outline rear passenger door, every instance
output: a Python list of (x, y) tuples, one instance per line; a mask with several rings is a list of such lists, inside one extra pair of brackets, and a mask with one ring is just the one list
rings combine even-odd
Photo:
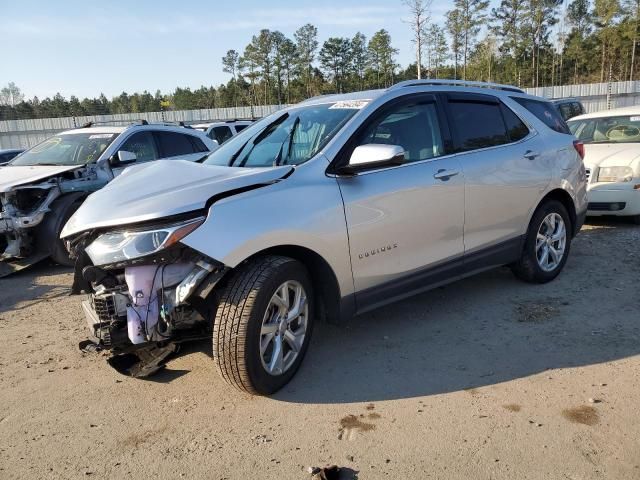
[(201, 159), (208, 150), (202, 141), (196, 137), (191, 135), (167, 131), (158, 131), (154, 132), (158, 145), (160, 154), (159, 158), (164, 159), (176, 159), (176, 158), (193, 161)]
[(552, 161), (545, 153), (543, 141), (523, 120), (495, 96), (479, 94), (457, 93), (447, 95), (447, 108), (454, 145), (465, 176), (465, 223), (464, 232), (465, 254), (473, 253), (493, 246), (498, 251), (519, 248), (519, 237), (525, 233), (529, 216), (552, 177)]

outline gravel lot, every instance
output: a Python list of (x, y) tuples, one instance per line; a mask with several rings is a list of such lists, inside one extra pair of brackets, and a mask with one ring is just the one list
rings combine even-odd
[(0, 282), (0, 478), (117, 478), (305, 479), (307, 467), (335, 464), (351, 469), (361, 479), (397, 478), (496, 479), (640, 479), (640, 312), (638, 290), (640, 275), (640, 228), (619, 221), (601, 221), (587, 225), (575, 242), (566, 269), (556, 281), (539, 287), (518, 282), (507, 269), (500, 269), (436, 290), (358, 318), (345, 327), (318, 326), (308, 356), (293, 383), (270, 399), (246, 396), (230, 388), (217, 377), (205, 343), (192, 346), (170, 362), (165, 372), (145, 381), (120, 376), (98, 355), (81, 354), (76, 345), (86, 336), (78, 298), (66, 296), (72, 277), (67, 270), (43, 265)]

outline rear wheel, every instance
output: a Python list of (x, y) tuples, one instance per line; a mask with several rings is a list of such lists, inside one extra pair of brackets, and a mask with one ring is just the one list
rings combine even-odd
[(640, 215), (636, 215), (632, 217), (631, 218), (632, 222), (637, 225), (640, 225)]
[(239, 268), (230, 279), (221, 295), (214, 322), (213, 337), (213, 351), (217, 367), (224, 380), (238, 389), (254, 394), (267, 395), (275, 392), (288, 383), (295, 374), (301, 363), (308, 347), (313, 327), (313, 291), (307, 270), (301, 263), (291, 258), (279, 256), (268, 256), (253, 260)]
[(566, 209), (563, 204), (555, 200), (550, 200), (541, 205), (534, 214), (529, 227), (521, 257), (516, 263), (511, 266), (512, 270), (517, 277), (530, 283), (545, 283), (554, 279), (562, 270), (568, 257), (570, 249), (572, 225)]

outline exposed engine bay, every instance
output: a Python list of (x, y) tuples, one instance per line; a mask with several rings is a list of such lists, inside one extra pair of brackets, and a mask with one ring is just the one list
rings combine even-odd
[[(8, 182), (0, 191), (0, 262), (21, 262), (26, 266), (48, 256), (52, 238), (43, 238), (38, 241), (38, 229), (49, 214), (65, 215), (64, 208), (55, 209), (55, 205), (63, 203), (60, 198), (72, 193), (78, 199), (102, 187), (107, 183), (107, 179), (102, 177), (95, 166), (88, 165), (59, 173), (24, 184), (13, 185)], [(0, 276), (10, 273), (14, 270), (5, 263), (0, 271)], [(5, 167), (14, 169), (27, 167)]]
[(89, 341), (81, 342), (80, 348), (85, 351), (109, 350), (112, 354), (109, 363), (121, 373), (137, 377), (148, 376), (163, 368), (165, 359), (177, 351), (179, 344), (188, 341), (210, 338), (212, 325), (211, 318), (204, 301), (227, 270), (224, 265), (200, 255), (180, 245), (163, 252), (162, 257), (152, 257), (136, 262), (98, 267), (86, 263), (91, 261), (82, 251), (76, 266), (76, 278), (78, 285), (74, 285), (75, 293), (80, 289), (90, 292), (82, 305), (91, 336)]

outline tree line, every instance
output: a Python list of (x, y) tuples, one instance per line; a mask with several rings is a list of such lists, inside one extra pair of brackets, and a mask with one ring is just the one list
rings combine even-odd
[(161, 92), (123, 93), (110, 99), (102, 94), (96, 98), (62, 97), (26, 99), (13, 82), (0, 90), (0, 119), (10, 119), (146, 112), (167, 109), (175, 110), (294, 103), (315, 95), (387, 87), (398, 81), (413, 78), (447, 78), (496, 82), (528, 87), (626, 80), (636, 80), (638, 72), (637, 48), (640, 0), (504, 0), (491, 9), (488, 0), (454, 0), (442, 23), (432, 21), (431, 0), (401, 0), (415, 53), (415, 61), (404, 68), (397, 63), (398, 52), (388, 31), (381, 29), (368, 38), (359, 31), (351, 37), (330, 37), (320, 44), (317, 26), (308, 23), (296, 30), (291, 38), (276, 30), (262, 29), (254, 35), (243, 49), (230, 49), (221, 60), (221, 70), (229, 75), (228, 82), (216, 86), (203, 86), (197, 89), (179, 88), (165, 95)]

